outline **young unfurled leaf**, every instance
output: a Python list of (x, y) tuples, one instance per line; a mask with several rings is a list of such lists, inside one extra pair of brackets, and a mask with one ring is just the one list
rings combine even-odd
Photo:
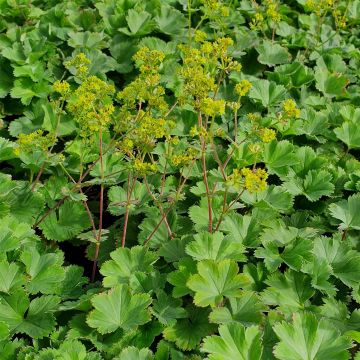
[(241, 287), (249, 283), (249, 279), (243, 274), (238, 274), (238, 267), (235, 262), (228, 260), (224, 260), (217, 262), (210, 260), (203, 260), (197, 265), (198, 274), (192, 275), (188, 280), (187, 285), (191, 290), (195, 291), (194, 302), (197, 306), (205, 307), (209, 305), (214, 307), (221, 303), (224, 297), (241, 296)]
[(101, 334), (111, 333), (120, 328), (127, 330), (131, 330), (150, 321), (150, 314), (148, 307), (151, 303), (151, 297), (147, 294), (131, 294), (130, 289), (127, 285), (118, 285), (107, 292), (94, 296), (91, 301), (95, 309), (91, 311), (87, 319), (87, 322), (89, 326), (97, 329)]
[(257, 326), (253, 326), (246, 328), (241, 323), (234, 323), (230, 324), (222, 325), (219, 328), (219, 336), (212, 336), (206, 337), (201, 349), (203, 352), (210, 353), (208, 359), (215, 360), (232, 360), (236, 359), (241, 360), (262, 360), (262, 351), (263, 351), (261, 339), (261, 332)]
[(113, 260), (106, 261), (102, 266), (100, 272), (104, 276), (103, 283), (105, 287), (111, 287), (121, 283), (128, 283), (130, 276), (136, 272), (150, 273), (153, 269), (153, 265), (157, 259), (157, 256), (152, 252), (141, 246), (135, 246), (130, 249), (128, 248), (119, 248), (111, 253), (110, 256)]
[(203, 232), (194, 236), (194, 240), (187, 245), (186, 250), (187, 254), (191, 256), (198, 261), (209, 259), (207, 260), (220, 260), (227, 259), (239, 261), (243, 261), (247, 259), (244, 254), (243, 254), (245, 250), (244, 246), (240, 243), (224, 237), (223, 233), (217, 232), (211, 234), (207, 232)]
[(293, 315), (293, 321), (291, 324), (284, 322), (274, 325), (274, 330), (280, 339), (280, 342), (275, 346), (274, 353), (277, 358), (283, 360), (327, 360), (332, 359), (341, 360), (345, 360), (349, 359), (350, 355), (347, 350), (351, 347), (351, 343), (346, 337), (342, 336), (330, 323), (323, 319), (318, 320), (313, 313), (297, 313)]

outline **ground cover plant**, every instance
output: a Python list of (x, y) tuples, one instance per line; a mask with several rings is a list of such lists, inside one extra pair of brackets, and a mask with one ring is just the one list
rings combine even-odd
[(360, 359), (360, 262), (359, 241), (360, 219), (360, 113), (359, 68), (360, 0), (309, 0), (283, 1), (147, 0), (74, 0), (70, 1), (0, 0), (0, 359), (132, 360), (201, 359), (224, 360), (324, 360)]

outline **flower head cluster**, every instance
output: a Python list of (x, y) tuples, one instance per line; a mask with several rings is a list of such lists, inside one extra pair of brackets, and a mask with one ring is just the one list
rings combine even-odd
[(284, 101), (282, 105), (285, 117), (290, 118), (299, 118), (300, 116), (300, 109), (298, 109), (296, 104), (294, 100), (292, 99), (288, 99)]
[(162, 52), (157, 50), (151, 50), (147, 47), (142, 47), (133, 57), (134, 60), (138, 69), (139, 69), (141, 73), (158, 73), (160, 67), (166, 55)]
[(244, 186), (248, 191), (252, 193), (255, 192), (260, 192), (265, 190), (267, 186), (267, 182), (266, 181), (268, 177), (268, 176), (267, 172), (263, 169), (256, 169), (252, 170), (248, 168), (242, 168), (241, 173), (244, 177)]
[(196, 30), (194, 36), (195, 43), (196, 42), (201, 43), (205, 42), (207, 38), (207, 34), (203, 31), (199, 30)]
[(306, 10), (313, 12), (318, 16), (320, 16), (324, 13), (332, 8), (334, 4), (334, 0), (306, 0), (304, 5)]
[(137, 176), (144, 176), (152, 174), (156, 172), (157, 170), (157, 165), (154, 163), (145, 162), (139, 159), (135, 159), (133, 165), (133, 169)]
[(215, 100), (212, 98), (208, 97), (203, 99), (200, 102), (200, 110), (203, 114), (208, 116), (210, 117), (214, 117), (217, 115), (223, 115), (225, 111), (225, 101), (221, 99), (219, 100)]
[(268, 19), (276, 23), (281, 21), (281, 17), (278, 11), (278, 4), (273, 0), (267, 0), (266, 3), (266, 14)]
[(162, 52), (155, 50), (150, 50), (146, 47), (142, 47), (133, 57), (135, 61), (136, 67), (140, 70), (140, 75), (134, 80), (126, 86), (123, 90), (118, 93), (117, 98), (122, 102), (122, 111), (133, 113), (137, 113), (138, 104), (147, 103), (147, 105), (153, 109), (159, 110), (161, 114), (165, 114), (168, 110), (168, 105), (164, 98), (165, 92), (164, 87), (160, 85), (161, 78), (159, 72), (163, 60), (165, 56)]
[(261, 130), (260, 128), (259, 135), (260, 137), (263, 142), (266, 143), (270, 142), (276, 138), (276, 134), (275, 130), (268, 128), (262, 128)]
[(234, 168), (232, 174), (228, 176), (227, 181), (227, 186), (230, 186), (236, 189), (240, 189), (242, 187), (252, 193), (264, 191), (266, 189), (267, 183), (266, 181), (268, 176), (267, 172), (263, 169), (252, 169), (246, 168), (240, 169)]
[(96, 132), (105, 127), (110, 123), (112, 115), (115, 109), (112, 100), (112, 96), (115, 92), (114, 86), (109, 84), (95, 76), (91, 76), (85, 78), (81, 85), (73, 92), (73, 95), (69, 101), (67, 107), (68, 111), (72, 114), (80, 126), (82, 135), (85, 136), (91, 133)]
[(254, 16), (252, 18), (250, 23), (250, 27), (252, 30), (256, 30), (261, 29), (263, 25), (265, 20), (263, 14), (259, 12), (256, 12)]
[(76, 74), (80, 79), (84, 79), (87, 76), (89, 69), (88, 65), (92, 62), (86, 57), (87, 56), (83, 53), (78, 53), (75, 57), (68, 61), (64, 64), (66, 68), (70, 69), (71, 68), (75, 68), (76, 72)]
[(217, 16), (215, 15), (221, 15), (222, 17), (226, 17), (230, 15), (230, 8), (222, 4), (217, 0), (201, 0), (204, 6), (204, 11), (210, 18), (215, 17)]
[(19, 156), (22, 153), (30, 153), (36, 150), (47, 151), (48, 148), (53, 145), (55, 140), (53, 135), (49, 134), (45, 135), (41, 129), (36, 131), (29, 134), (19, 134), (18, 138), (16, 142), (18, 146), (14, 150), (15, 155)]
[(332, 13), (335, 21), (336, 27), (339, 29), (345, 29), (347, 26), (347, 19), (346, 14), (342, 13), (339, 9), (334, 9)]
[(234, 168), (232, 174), (228, 176), (226, 181), (226, 185), (232, 187), (236, 189), (240, 189), (242, 185), (242, 180), (243, 180), (242, 176), (241, 169)]
[(183, 55), (183, 65), (179, 70), (179, 75), (183, 82), (183, 92), (181, 98), (182, 102), (188, 101), (198, 110), (206, 108), (210, 113), (214, 114), (214, 107), (216, 107), (215, 112), (222, 113), (224, 108), (225, 104), (209, 100), (212, 93), (216, 92), (216, 83), (218, 72), (222, 70), (225, 74), (231, 71), (240, 71), (242, 66), (228, 54), (229, 47), (233, 45), (233, 39), (225, 37), (220, 38), (213, 42), (205, 41), (205, 34), (198, 33), (199, 42), (202, 42), (199, 48), (194, 48), (184, 45), (178, 45)]
[(277, 23), (281, 21), (281, 16), (278, 10), (278, 2), (275, 0), (267, 0), (263, 1), (263, 3), (264, 7), (260, 9), (257, 4), (258, 9), (255, 14), (252, 18), (250, 22), (250, 28), (254, 30), (257, 30), (262, 29), (265, 24), (266, 21), (271, 21), (275, 23)]
[(240, 96), (245, 96), (250, 90), (252, 86), (252, 83), (249, 81), (245, 79), (246, 80), (242, 80), (237, 84), (235, 86), (235, 92)]
[(53, 89), (63, 97), (65, 98), (69, 95), (70, 91), (70, 84), (66, 81), (62, 81), (56, 80), (53, 85)]
[(191, 148), (190, 148), (185, 151), (185, 152), (178, 154), (176, 154), (172, 155), (170, 160), (173, 166), (178, 167), (184, 166), (188, 164), (196, 157), (197, 153), (195, 149)]

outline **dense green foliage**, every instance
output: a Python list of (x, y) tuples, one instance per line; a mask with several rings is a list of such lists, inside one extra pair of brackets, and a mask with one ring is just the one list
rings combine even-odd
[(200, 359), (223, 360), (323, 360), (360, 359), (360, 161), (360, 87), (360, 0), (221, 1), (213, 0), (0, 0), (0, 360), (98, 360), (102, 359), (135, 360)]

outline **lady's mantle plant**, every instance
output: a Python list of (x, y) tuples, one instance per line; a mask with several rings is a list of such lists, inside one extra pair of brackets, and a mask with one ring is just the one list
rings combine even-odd
[(81, 1), (60, 3), (31, 1), (1, 4), (0, 69), (0, 160), (3, 164), (0, 181), (0, 359), (124, 359), (238, 359), (331, 360), (358, 358), (360, 257), (358, 249), (358, 232), (360, 228), (358, 104), (358, 45), (359, 7), (357, 1), (230, 1)]

